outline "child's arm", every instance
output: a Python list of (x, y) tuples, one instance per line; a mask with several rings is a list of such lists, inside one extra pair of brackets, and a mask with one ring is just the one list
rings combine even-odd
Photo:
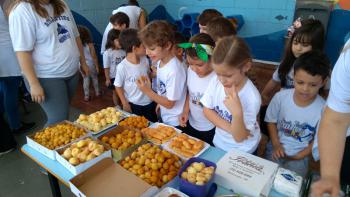
[(312, 150), (313, 142), (311, 142), (306, 148), (296, 154), (296, 155), (288, 157), (288, 159), (293, 160), (299, 160), (303, 159), (311, 154)]
[(111, 85), (110, 76), (109, 77), (110, 69), (111, 68), (104, 68), (105, 77), (106, 79), (105, 84), (107, 87)]
[(76, 43), (79, 50), (80, 56), (80, 63), (82, 70), (83, 71), (85, 76), (89, 75), (89, 71), (88, 67), (86, 63), (86, 60), (84, 54), (83, 47), (80, 37), (78, 37), (80, 36), (76, 37)]
[(173, 108), (176, 102), (177, 101), (172, 101), (168, 99), (165, 97), (161, 96), (154, 92), (151, 88), (151, 82), (149, 78), (147, 76), (147, 79), (142, 79), (140, 78), (136, 81), (137, 85), (142, 92), (147, 95), (150, 99), (154, 101), (158, 104), (168, 109), (169, 109)]
[(227, 95), (224, 101), (224, 104), (231, 113), (233, 118), (232, 119), (230, 126), (230, 130), (228, 130), (232, 135), (234, 139), (238, 142), (242, 142), (250, 136), (250, 132), (246, 127), (244, 122), (244, 118), (243, 111), (240, 99), (238, 95), (238, 93), (235, 86), (230, 87), (232, 88), (225, 88), (225, 91)]
[(267, 123), (268, 132), (270, 136), (271, 142), (273, 147), (273, 151), (272, 158), (275, 160), (282, 158), (286, 156), (284, 150), (284, 149), (281, 143), (280, 142), (278, 134), (277, 125), (276, 123)]
[(116, 85), (115, 89), (117, 94), (120, 99), (122, 104), (123, 110), (131, 113), (132, 111), (130, 105), (128, 101), (125, 97), (124, 93), (124, 89), (121, 87), (117, 87)]
[(230, 123), (222, 118), (213, 110), (206, 107), (203, 107), (203, 112), (206, 118), (211, 122), (217, 127), (219, 127), (226, 131), (230, 131)]
[(187, 91), (186, 98), (182, 114), (181, 115), (179, 118), (179, 122), (181, 127), (185, 127), (188, 120), (189, 112), (190, 111), (189, 106), (189, 96)]
[(268, 104), (271, 99), (273, 95), (277, 90), (280, 84), (280, 83), (272, 79), (270, 79), (264, 88), (261, 94), (262, 96), (262, 102), (263, 100), (262, 104), (263, 106), (268, 105)]
[(89, 43), (88, 46), (89, 46), (89, 50), (91, 54), (92, 60), (93, 58), (94, 63), (97, 73), (99, 73), (99, 65), (97, 57), (93, 43)]

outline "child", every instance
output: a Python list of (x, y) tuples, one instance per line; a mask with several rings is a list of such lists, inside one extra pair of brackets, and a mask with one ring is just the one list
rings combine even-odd
[[(187, 87), (188, 91), (187, 93), (186, 100), (182, 115), (180, 117), (179, 121), (181, 126), (186, 128), (184, 132), (192, 136), (202, 140), (213, 146), (213, 139), (215, 132), (215, 126), (204, 116), (203, 109), (203, 105), (199, 102), (209, 84), (210, 81), (216, 76), (210, 64), (210, 58), (215, 47), (215, 43), (208, 34), (203, 33), (199, 33), (191, 38), (189, 43), (183, 43), (178, 46), (184, 47), (186, 51), (187, 60), (189, 64), (189, 68), (187, 70)], [(197, 52), (201, 47), (205, 48), (206, 56), (207, 58), (197, 54)]]
[(100, 97), (100, 93), (98, 81), (99, 65), (96, 54), (93, 42), (91, 36), (90, 32), (86, 27), (82, 26), (78, 26), (78, 29), (83, 46), (83, 47), (86, 63), (88, 65), (89, 71), (89, 75), (82, 75), (83, 79), (84, 100), (84, 101), (88, 102), (90, 100), (90, 96), (89, 92), (90, 88), (90, 78), (92, 79), (93, 85), (95, 92), (96, 97)]
[(214, 18), (216, 17), (223, 16), (218, 10), (214, 9), (206, 9), (198, 16), (197, 21), (199, 26), (200, 32), (201, 33), (207, 33), (206, 27), (208, 22)]
[(212, 58), (212, 66), (217, 76), (213, 78), (203, 96), (200, 100), (204, 106), (204, 113), (208, 120), (212, 122), (216, 126), (213, 144), (217, 147), (225, 151), (229, 151), (235, 149), (250, 153), (255, 153), (261, 137), (259, 126), (257, 122), (257, 115), (259, 111), (261, 100), (260, 95), (257, 89), (246, 75), (252, 65), (252, 60), (249, 48), (245, 42), (241, 38), (234, 36), (229, 36), (221, 39), (215, 47)]
[(174, 41), (173, 52), (176, 57), (180, 60), (180, 62), (184, 63), (184, 66), (187, 70), (187, 67), (184, 55), (184, 49), (180, 47), (177, 46), (178, 44), (187, 42), (186, 38), (179, 32), (175, 32), (174, 38), (175, 37)]
[(208, 21), (206, 29), (207, 32), (212, 38), (216, 43), (222, 38), (226, 36), (236, 35), (237, 31), (235, 26), (229, 19), (222, 17), (216, 17), (209, 21)]
[(167, 124), (177, 127), (179, 126), (179, 117), (181, 114), (185, 102), (186, 88), (185, 89), (186, 75), (185, 70), (178, 59), (174, 55), (172, 52), (172, 48), (174, 44), (174, 33), (170, 25), (164, 21), (151, 21), (140, 33), (141, 42), (146, 46), (146, 53), (153, 62), (157, 62), (157, 93), (153, 92), (151, 88), (150, 80), (138, 80), (137, 84), (141, 91), (144, 93), (160, 106), (160, 112), (162, 121)]
[(318, 94), (320, 90), (325, 84), (330, 73), (330, 64), (326, 56), (320, 52), (316, 51), (310, 51), (300, 56), (294, 63), (294, 89), (286, 89), (279, 92), (274, 96), (268, 107), (265, 119), (267, 123), (271, 141), (267, 146), (266, 158), (277, 162), (283, 167), (296, 172), (305, 178), (308, 168), (308, 163), (312, 148), (313, 140), (317, 127), (320, 121), (321, 115), (325, 102), (323, 98)]
[[(103, 60), (105, 75), (106, 80), (105, 83), (106, 85), (109, 89), (114, 90), (114, 86), (114, 82), (117, 70), (117, 66), (125, 57), (125, 51), (121, 49), (119, 42), (119, 36), (120, 32), (119, 30), (111, 29), (109, 33), (108, 34), (106, 46), (106, 50), (103, 55)], [(119, 105), (119, 102), (117, 96), (114, 91), (113, 92), (113, 101), (114, 105)]]
[(296, 29), (288, 43), (283, 59), (280, 65), (273, 74), (272, 78), (267, 84), (264, 88), (262, 92), (263, 104), (267, 105), (273, 95), (280, 84), (282, 88), (293, 88), (293, 64), (296, 58), (309, 51), (314, 50), (323, 50), (324, 44), (324, 35), (325, 37), (324, 29), (322, 23), (318, 20), (313, 19), (309, 19), (304, 21), (303, 20), (303, 24), (300, 28)]
[(129, 28), (130, 21), (128, 15), (122, 12), (118, 12), (114, 14), (109, 18), (110, 23), (107, 26), (104, 32), (101, 45), (101, 54), (103, 54), (106, 49), (105, 46), (107, 41), (107, 37), (109, 32), (111, 29), (115, 29), (121, 31), (124, 29)]
[(136, 84), (136, 80), (142, 77), (148, 77), (150, 69), (149, 62), (146, 56), (145, 49), (138, 37), (137, 29), (126, 29), (121, 32), (119, 38), (121, 47), (125, 50), (126, 54), (126, 58), (118, 65), (117, 72), (114, 83), (115, 88), (118, 95), (120, 99), (122, 104), (123, 110), (145, 117), (149, 120), (153, 122), (157, 122), (157, 116), (155, 112), (156, 104), (146, 95), (139, 90)]

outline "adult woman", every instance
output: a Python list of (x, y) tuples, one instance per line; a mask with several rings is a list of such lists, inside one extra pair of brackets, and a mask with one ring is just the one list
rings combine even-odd
[(340, 186), (340, 181), (347, 184), (350, 184), (350, 117), (350, 40), (348, 40), (332, 72), (330, 93), (327, 101), (327, 105), (322, 118), (318, 135), (319, 139), (318, 141), (319, 147), (321, 166), (321, 180), (316, 183), (312, 186), (312, 192), (313, 196), (323, 196), (323, 193), (329, 193), (333, 197), (339, 196)]
[(68, 119), (69, 107), (69, 103), (72, 97), (75, 92), (78, 80), (78, 74), (79, 60), (83, 71), (87, 74), (88, 70), (82, 48), (82, 46), (74, 19), (66, 3), (62, 0), (16, 0), (10, 9), (9, 20), (9, 28), (14, 49), (22, 71), (26, 79), (27, 86), (29, 86), (32, 99), (35, 102), (40, 103), (48, 118), (46, 126), (63, 120)]

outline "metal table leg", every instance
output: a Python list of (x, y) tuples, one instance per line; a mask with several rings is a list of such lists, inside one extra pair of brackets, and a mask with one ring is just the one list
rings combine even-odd
[(51, 190), (52, 194), (53, 197), (61, 197), (60, 187), (59, 186), (58, 179), (55, 177), (50, 173), (48, 173), (48, 176)]

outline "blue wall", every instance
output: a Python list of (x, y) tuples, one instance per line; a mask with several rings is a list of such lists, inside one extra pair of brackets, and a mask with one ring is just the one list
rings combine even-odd
[(205, 9), (210, 8), (214, 8), (220, 11), (226, 16), (239, 14), (243, 16), (245, 24), (238, 34), (244, 37), (249, 36), (254, 36), (266, 34), (279, 31), (287, 28), (291, 23), (293, 19), (295, 3), (295, 0), (175, 0), (164, 0), (164, 5), (171, 16), (177, 20), (185, 13), (194, 12), (201, 13)]

